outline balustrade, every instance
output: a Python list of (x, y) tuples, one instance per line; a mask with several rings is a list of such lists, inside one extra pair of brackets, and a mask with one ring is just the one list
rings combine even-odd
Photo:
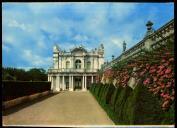
[(65, 69), (67, 68), (63, 68), (61, 69), (49, 69), (48, 72), (51, 73), (65, 72), (97, 72), (98, 69), (77, 69), (71, 68)]
[(145, 42), (147, 39), (151, 39), (152, 40), (152, 44), (150, 46), (151, 49), (157, 48), (159, 44), (164, 44), (168, 41), (166, 40), (170, 38), (174, 35), (174, 20), (172, 20), (160, 28), (152, 34), (147, 37), (146, 37), (134, 46), (120, 55), (120, 56), (115, 59), (107, 64), (104, 64), (102, 67), (103, 70), (105, 70), (109, 68), (115, 63), (121, 60), (127, 59), (127, 58), (139, 55), (143, 48), (144, 50), (145, 48)]

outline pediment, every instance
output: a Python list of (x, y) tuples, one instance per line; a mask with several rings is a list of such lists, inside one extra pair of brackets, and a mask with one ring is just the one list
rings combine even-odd
[(82, 47), (77, 47), (75, 48), (70, 52), (76, 54), (80, 54), (87, 53), (86, 49), (85, 49)]

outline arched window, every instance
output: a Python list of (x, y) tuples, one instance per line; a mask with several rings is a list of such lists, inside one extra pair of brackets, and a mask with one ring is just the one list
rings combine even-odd
[(76, 60), (75, 63), (75, 68), (77, 69), (81, 69), (81, 60)]
[(91, 62), (89, 60), (87, 63), (87, 69), (90, 69), (91, 67)]
[(67, 69), (70, 68), (70, 61), (67, 61), (66, 63), (66, 67)]

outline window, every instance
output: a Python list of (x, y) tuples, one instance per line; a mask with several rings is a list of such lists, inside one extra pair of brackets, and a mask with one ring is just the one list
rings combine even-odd
[(70, 68), (70, 62), (68, 60), (66, 63), (66, 67), (67, 69)]
[(81, 69), (81, 60), (76, 60), (75, 63), (75, 68), (77, 69)]
[(87, 69), (90, 69), (91, 67), (91, 62), (89, 60), (87, 63)]

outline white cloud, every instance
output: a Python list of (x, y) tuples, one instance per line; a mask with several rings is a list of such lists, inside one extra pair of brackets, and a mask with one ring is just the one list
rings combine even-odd
[(47, 65), (48, 66), (52, 64), (51, 61), (52, 63), (52, 57), (42, 57), (35, 54), (33, 54), (35, 53), (28, 49), (25, 50), (23, 50), (23, 57), (26, 61), (30, 63), (30, 65), (35, 66), (41, 67), (42, 66), (46, 66)]
[(46, 46), (44, 42), (40, 40), (37, 42), (37, 45), (40, 50), (41, 48), (44, 49), (46, 48)]
[(125, 19), (130, 15), (131, 15), (136, 8), (136, 5), (138, 4), (133, 3), (135, 4), (131, 3), (132, 4), (128, 3), (129, 4), (121, 3), (117, 3), (115, 4), (111, 4), (110, 10), (111, 14), (110, 12), (110, 17), (119, 21), (123, 21)]
[(5, 50), (6, 52), (10, 52), (10, 48), (4, 44), (2, 44), (2, 50)]
[(47, 2), (42, 4), (39, 2), (35, 2), (37, 3), (27, 3), (28, 7), (35, 15), (44, 14), (45, 13), (46, 14), (50, 14), (54, 12), (59, 11), (61, 8), (62, 10), (62, 8), (64, 4), (56, 2), (56, 3), (51, 2), (53, 3)]
[(75, 36), (72, 38), (76, 41), (81, 42), (89, 40), (87, 39), (89, 38), (85, 35), (81, 35), (79, 34)]
[(3, 44), (14, 44), (14, 40), (15, 40), (13, 36), (2, 36), (2, 40)]
[(19, 69), (24, 69), (25, 71), (29, 71), (31, 69), (35, 67), (22, 66), (17, 66), (19, 67), (15, 67)]
[(7, 25), (10, 27), (15, 27), (19, 28), (23, 30), (26, 30), (27, 29), (25, 25), (23, 23), (19, 23), (15, 20), (13, 20)]
[(118, 38), (114, 38), (110, 39), (110, 42), (116, 45), (117, 45), (118, 48), (122, 48), (122, 44), (123, 40)]

